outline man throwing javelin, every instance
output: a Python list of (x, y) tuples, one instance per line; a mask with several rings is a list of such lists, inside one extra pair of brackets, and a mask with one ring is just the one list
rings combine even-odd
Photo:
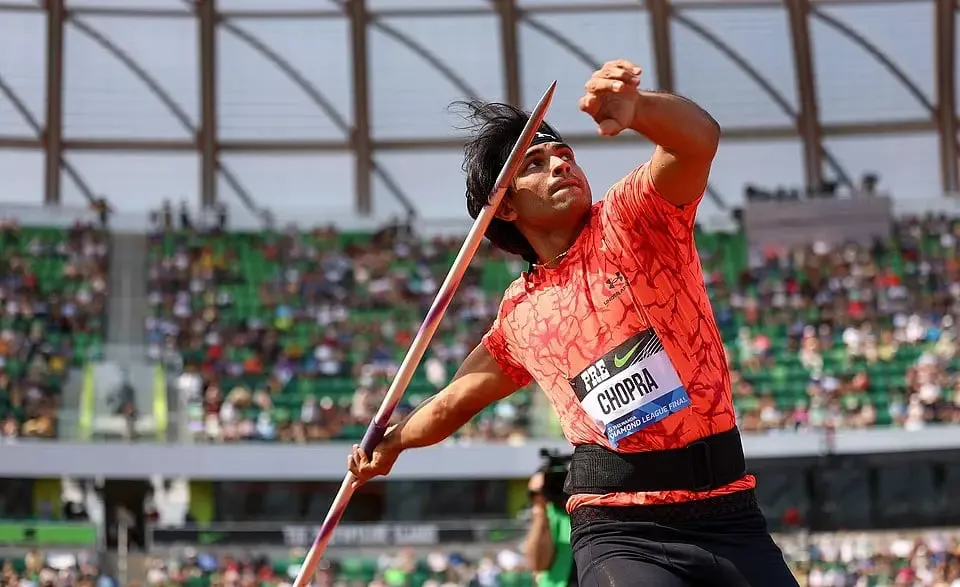
[[(573, 150), (550, 124), (543, 124), (486, 235), (495, 246), (523, 257), (532, 266), (506, 290), (495, 322), (446, 387), (391, 430), (371, 456), (355, 447), (347, 466), (360, 482), (389, 472), (401, 451), (442, 442), (486, 406), (535, 380), (550, 398), (567, 439), (576, 447), (565, 486), (572, 527), (571, 541), (580, 584), (655, 587), (780, 587), (797, 585), (769, 534), (754, 493), (755, 478), (747, 473), (733, 408), (724, 350), (705, 288), (693, 235), (695, 211), (705, 189), (721, 131), (716, 121), (696, 104), (672, 94), (639, 90), (640, 69), (626, 60), (609, 61), (589, 79), (578, 107), (597, 122), (600, 135), (612, 136), (631, 129), (657, 145), (651, 159), (622, 178), (596, 205)], [(499, 171), (528, 118), (526, 114), (506, 104), (469, 103), (476, 133), (465, 149), (467, 211), (475, 218), (484, 206)]]

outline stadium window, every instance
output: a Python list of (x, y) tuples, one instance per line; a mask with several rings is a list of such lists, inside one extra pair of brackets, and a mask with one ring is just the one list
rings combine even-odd
[(0, 479), (0, 519), (28, 519), (34, 517), (33, 481), (26, 479)]
[(806, 469), (798, 466), (781, 465), (776, 467), (753, 470), (758, 475), (757, 496), (772, 531), (786, 531), (808, 522), (810, 507), (810, 498), (807, 490)]
[(814, 530), (821, 531), (843, 529), (865, 529), (871, 527), (872, 500), (868, 470), (864, 467), (851, 467), (849, 468), (827, 468), (816, 471), (815, 489), (819, 508)]
[(505, 517), (507, 512), (507, 490), (508, 482), (504, 480), (444, 480), (439, 482), (415, 481), (386, 483), (386, 506), (385, 519), (395, 521), (461, 519), (467, 516), (496, 517)]
[(953, 526), (960, 525), (960, 463), (945, 464), (943, 470), (943, 482), (941, 488), (941, 509), (942, 523)]
[[(304, 482), (217, 482), (215, 486), (215, 509), (217, 521), (244, 522), (289, 522), (307, 519), (322, 519), (333, 500), (340, 483)], [(374, 521), (382, 519), (383, 509), (383, 490), (380, 483), (372, 483), (362, 487), (356, 492), (344, 517), (344, 521)]]
[(881, 467), (877, 468), (877, 525), (884, 528), (893, 528), (914, 527), (918, 525), (938, 525), (942, 523), (940, 513), (941, 505), (938, 493), (935, 466), (931, 463), (922, 463), (901, 466)]
[[(429, 481), (386, 481), (366, 484), (357, 490), (344, 517), (345, 522), (461, 519), (465, 516), (503, 517), (507, 515), (507, 480), (448, 480), (443, 482)], [(215, 486), (215, 516), (217, 521), (229, 522), (288, 522), (309, 519), (323, 519), (339, 488), (339, 484), (310, 482), (217, 482)]]

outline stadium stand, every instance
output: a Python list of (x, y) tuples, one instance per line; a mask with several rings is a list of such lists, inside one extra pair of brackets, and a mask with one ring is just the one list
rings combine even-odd
[[(220, 231), (167, 231), (150, 236), (148, 343), (150, 356), (183, 372), (174, 384), (193, 399), (195, 434), (210, 441), (249, 439), (301, 441), (357, 437), (368, 420), (459, 245), (459, 239), (420, 239), (395, 227), (373, 234), (345, 233), (325, 228), (306, 232), (229, 233)], [(933, 217), (899, 221), (893, 238), (870, 247), (814, 245), (802, 250), (750, 252), (742, 234), (700, 233), (697, 244), (733, 371), (735, 399), (744, 430), (755, 432), (792, 428), (897, 426), (913, 430), (935, 422), (960, 423), (960, 381), (955, 316), (960, 279), (957, 251), (960, 226), (956, 220)], [(101, 352), (108, 244), (105, 234), (87, 225), (61, 231), (3, 224), (0, 243), (4, 252), (1, 285), (4, 413), (14, 434), (39, 435), (35, 419), (52, 416), (63, 373)], [(908, 585), (960, 587), (960, 536), (954, 533), (842, 534), (780, 538), (801, 584), (813, 587)], [(421, 557), (406, 551), (331, 559), (317, 580), (318, 586), (528, 586), (534, 581), (518, 554), (508, 546), (480, 558), (443, 550)], [(523, 266), (485, 249), (450, 311), (429, 358), (408, 394), (410, 405), (442, 385), (494, 313), (499, 292)], [(286, 556), (234, 558), (197, 549), (182, 557), (153, 557), (142, 584), (199, 587), (227, 584), (290, 585), (301, 551)], [(2, 557), (2, 584), (112, 587), (119, 582), (70, 549)], [(464, 433), (465, 438), (522, 439), (531, 415), (532, 391), (487, 412)], [(47, 375), (40, 387), (30, 370)]]
[[(796, 546), (796, 540), (780, 541), (802, 587), (881, 587), (907, 585), (938, 587), (955, 587), (960, 584), (960, 537), (955, 533), (928, 532), (921, 535), (897, 534), (824, 535), (813, 538), (804, 550)], [(379, 557), (343, 559), (324, 565), (316, 578), (316, 584), (338, 587), (385, 587), (399, 585), (407, 587), (446, 587), (466, 585), (480, 587), (524, 587), (532, 585), (532, 576), (523, 567), (522, 558), (513, 550), (503, 550), (478, 559), (468, 559), (454, 552), (438, 551), (421, 558), (404, 551), (387, 552)], [(151, 559), (144, 584), (170, 587), (203, 587), (235, 583), (271, 587), (289, 587), (298, 566), (298, 558), (235, 557), (188, 550), (182, 557), (155, 557)], [(63, 587), (112, 587), (118, 584), (115, 579), (102, 573), (95, 563), (73, 554), (47, 553), (34, 550), (24, 557), (7, 557), (0, 564), (0, 579), (6, 585), (57, 585)]]
[(88, 555), (78, 556), (74, 553), (57, 553), (33, 550), (24, 557), (0, 557), (0, 584), (13, 587), (28, 586), (87, 587), (118, 587), (116, 580), (102, 573), (95, 561), (95, 556)]
[(845, 246), (833, 250), (819, 243), (802, 250), (768, 252), (750, 260), (749, 268), (724, 280), (710, 279), (715, 309), (728, 341), (728, 355), (735, 370), (734, 392), (743, 430), (757, 431), (787, 427), (858, 427), (895, 425), (914, 430), (932, 422), (960, 422), (960, 390), (955, 374), (959, 365), (955, 316), (958, 301), (957, 220), (930, 216), (901, 220), (890, 242), (875, 242), (872, 247)]
[[(523, 557), (515, 550), (506, 549), (480, 557), (465, 557), (454, 552), (438, 550), (421, 557), (408, 550), (386, 552), (378, 557), (352, 557), (328, 562), (318, 573), (316, 581), (319, 585), (386, 587), (391, 586), (432, 587), (470, 585), (481, 587), (530, 587), (534, 585), (532, 575), (525, 569)], [(259, 557), (238, 558), (230, 556), (217, 556), (191, 550), (182, 557), (170, 559), (155, 558), (151, 565), (153, 576), (162, 584), (206, 587), (220, 581), (228, 582), (239, 579), (254, 578), (260, 586), (277, 586), (290, 585), (299, 566), (299, 558), (293, 557), (288, 559)]]
[(0, 438), (24, 437), (51, 437), (57, 435), (57, 413), (62, 386), (71, 368), (83, 365), (86, 360), (100, 356), (104, 339), (109, 241), (107, 233), (90, 224), (78, 224), (68, 229), (19, 226), (15, 221), (0, 221), (0, 374)]
[(954, 587), (960, 583), (960, 536), (955, 532), (917, 532), (896, 534), (886, 533), (864, 534), (828, 534), (813, 536), (802, 549), (794, 540), (780, 540), (802, 585), (817, 587), (916, 585), (936, 587)]
[[(151, 247), (149, 340), (154, 358), (172, 355), (186, 372), (178, 383), (191, 398), (194, 433), (208, 439), (255, 439), (299, 441), (358, 437), (368, 422), (460, 244), (458, 240), (420, 240), (406, 230), (386, 229), (376, 234), (343, 233), (325, 229), (258, 234), (170, 231), (153, 236)], [(704, 271), (733, 370), (735, 399), (743, 430), (755, 432), (786, 428), (896, 426), (914, 429), (931, 422), (960, 422), (960, 388), (954, 374), (960, 364), (953, 316), (958, 295), (957, 222), (941, 217), (903, 219), (889, 242), (831, 248), (821, 243), (803, 249), (750, 252), (743, 234), (699, 232), (698, 240)], [(443, 385), (493, 316), (499, 294), (522, 266), (486, 249), (460, 290), (426, 362), (408, 392), (407, 408)], [(532, 400), (528, 391), (488, 409), (461, 437), (522, 440)]]
[[(960, 534), (954, 531), (899, 532), (822, 534), (802, 538), (796, 535), (780, 536), (779, 541), (802, 587), (879, 587), (909, 585), (936, 587), (955, 587), (960, 584)], [(505, 548), (480, 557), (465, 557), (449, 550), (438, 550), (421, 557), (408, 550), (387, 551), (378, 557), (348, 557), (326, 562), (318, 574), (315, 584), (339, 587), (457, 587), (525, 587), (533, 585), (532, 576), (525, 568), (522, 556), (513, 550)], [(290, 587), (302, 553), (294, 552), (289, 557), (239, 556), (221, 555), (190, 548), (180, 556), (152, 557), (147, 566), (146, 585), (205, 587), (235, 583), (265, 587)], [(3, 565), (2, 578), (14, 586), (19, 578), (35, 581), (42, 576), (57, 576), (63, 586), (82, 585), (110, 586), (115, 584), (111, 578), (100, 576), (96, 566), (71, 555), (47, 555), (34, 550), (27, 557), (8, 560)]]
[[(200, 437), (229, 440), (242, 439), (317, 440), (358, 437), (369, 421), (462, 241), (455, 239), (418, 240), (404, 230), (386, 229), (376, 234), (341, 233), (330, 227), (306, 232), (289, 230), (279, 233), (168, 232), (151, 237), (149, 283), (151, 314), (147, 321), (149, 352), (154, 358), (181, 362), (186, 375), (177, 383), (190, 395), (194, 432)], [(499, 295), (518, 267), (489, 250), (484, 260), (468, 272), (427, 357), (405, 396), (407, 409), (443, 386), (495, 313)], [(522, 392), (492, 408), (459, 434), (462, 438), (523, 439), (531, 395)]]

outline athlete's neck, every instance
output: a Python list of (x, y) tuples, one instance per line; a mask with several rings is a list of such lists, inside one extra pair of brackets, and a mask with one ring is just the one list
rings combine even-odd
[(581, 221), (572, 226), (566, 228), (554, 229), (547, 231), (528, 231), (525, 235), (539, 257), (539, 264), (548, 267), (554, 266), (573, 245), (589, 219), (587, 214)]

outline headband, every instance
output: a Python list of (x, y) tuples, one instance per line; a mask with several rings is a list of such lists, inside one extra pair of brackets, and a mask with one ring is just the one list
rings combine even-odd
[(543, 125), (540, 130), (539, 129), (530, 145), (532, 146), (547, 143), (555, 142), (562, 143), (564, 142), (561, 136), (551, 129)]

